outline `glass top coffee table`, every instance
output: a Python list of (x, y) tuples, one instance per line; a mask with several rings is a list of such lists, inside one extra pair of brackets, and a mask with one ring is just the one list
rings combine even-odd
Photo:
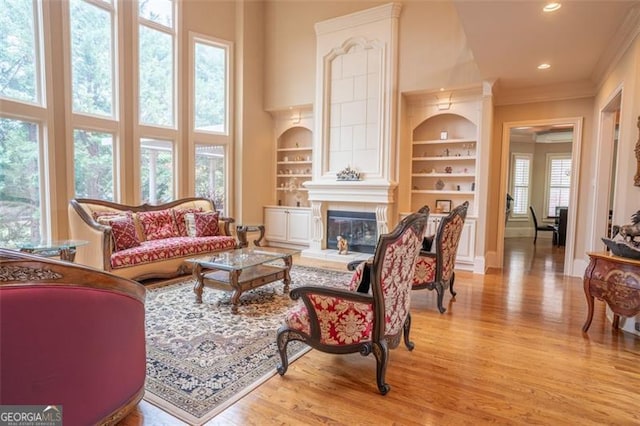
[[(231, 298), (232, 306), (232, 313), (237, 313), (240, 296), (243, 292), (280, 280), (284, 282), (284, 292), (288, 293), (291, 280), (290, 273), (292, 262), (291, 254), (278, 253), (244, 248), (188, 259), (186, 260), (194, 264), (193, 273), (196, 282), (194, 289), (196, 296), (196, 303), (202, 303), (202, 293), (205, 286), (227, 291), (234, 291)], [(282, 266), (270, 262), (282, 260)]]
[(23, 252), (35, 254), (47, 257), (59, 256), (61, 260), (72, 262), (74, 261), (77, 247), (83, 246), (88, 244), (88, 241), (82, 240), (56, 240), (52, 241), (48, 240), (42, 240), (44, 241), (29, 242), (18, 244), (18, 248)]

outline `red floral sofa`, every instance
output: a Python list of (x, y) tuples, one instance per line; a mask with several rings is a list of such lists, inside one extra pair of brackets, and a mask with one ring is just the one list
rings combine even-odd
[(130, 206), (106, 201), (91, 199), (71, 199), (68, 210), (71, 239), (76, 240), (85, 240), (90, 243), (77, 248), (75, 262), (113, 273), (122, 277), (138, 280), (153, 278), (166, 278), (188, 273), (191, 266), (184, 260), (190, 257), (234, 248), (238, 245), (236, 238), (231, 235), (230, 224), (235, 221), (231, 218), (220, 217), (212, 201), (205, 198), (187, 198), (155, 206), (146, 204), (139, 206)]

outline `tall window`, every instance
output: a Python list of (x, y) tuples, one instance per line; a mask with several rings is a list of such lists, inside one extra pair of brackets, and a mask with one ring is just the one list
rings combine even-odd
[(39, 69), (40, 58), (39, 49), (39, 33), (40, 23), (38, 10), (35, 6), (40, 3), (26, 1), (0, 0), (0, 29), (2, 27), (0, 43), (0, 97), (41, 104), (41, 81)]
[(140, 166), (141, 174), (141, 195), (142, 201), (152, 204), (164, 203), (172, 200), (174, 196), (173, 189), (173, 144), (169, 141), (146, 139), (142, 139), (140, 148), (141, 156), (141, 162)]
[(172, 0), (138, 0), (138, 12), (139, 32), (138, 36), (139, 46), (138, 52), (139, 80), (139, 118), (140, 124), (169, 127), (175, 127), (175, 90), (176, 86), (175, 69), (175, 53), (174, 49), (176, 36), (174, 13), (174, 5)]
[(41, 172), (45, 163), (44, 136), (47, 123), (47, 112), (43, 95), (45, 91), (42, 67), (43, 63), (42, 49), (40, 44), (42, 23), (41, 3), (37, 1), (22, 1), (0, 0), (0, 99), (2, 106), (0, 113), (0, 247), (15, 247), (19, 242), (35, 241), (49, 235), (43, 199), (45, 180)]
[(218, 210), (224, 211), (226, 206), (225, 193), (225, 155), (224, 146), (196, 144), (195, 149), (195, 168), (195, 196), (208, 198), (213, 200)]
[(114, 51), (114, 8), (106, 3), (97, 4), (82, 0), (71, 0), (69, 17), (70, 21), (72, 72), (72, 109), (74, 113), (82, 113), (101, 116), (114, 117), (114, 68), (115, 64)]
[(75, 196), (115, 201), (115, 144), (118, 139), (119, 123), (117, 111), (117, 50), (116, 46), (117, 34), (117, 2), (82, 0), (69, 0), (69, 24), (70, 33), (69, 48), (71, 60), (70, 105), (73, 130), (74, 188)]
[(569, 204), (571, 177), (571, 154), (549, 154), (547, 157), (547, 177), (548, 185), (546, 185), (547, 216), (557, 216), (556, 211), (556, 207), (567, 207)]
[(193, 81), (191, 99), (192, 104), (190, 120), (192, 132), (192, 141), (195, 147), (195, 195), (210, 198), (214, 201), (218, 210), (224, 210), (228, 207), (227, 166), (226, 147), (231, 144), (229, 116), (230, 107), (229, 92), (231, 94), (229, 65), (231, 61), (231, 43), (192, 33), (190, 37), (190, 55), (191, 77)]
[(194, 106), (194, 126), (195, 130), (223, 133), (227, 133), (227, 47), (202, 40), (196, 38), (195, 42), (194, 59), (195, 64), (194, 77), (195, 83)]
[(37, 241), (42, 237), (41, 185), (40, 162), (42, 157), (39, 139), (39, 128), (37, 124), (19, 120), (0, 118), (0, 246), (11, 247), (20, 242)]
[(90, 198), (108, 200), (114, 200), (114, 172), (113, 135), (109, 133), (93, 132), (82, 130), (74, 130), (74, 137), (75, 197)]
[(520, 216), (525, 217), (528, 215), (528, 207), (530, 199), (531, 168), (532, 158), (532, 154), (514, 153), (512, 159), (512, 183), (511, 194), (513, 198), (513, 205), (511, 215), (512, 217), (516, 217)]

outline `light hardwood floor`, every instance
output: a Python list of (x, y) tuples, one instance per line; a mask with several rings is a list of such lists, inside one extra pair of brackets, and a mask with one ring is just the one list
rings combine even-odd
[[(410, 353), (403, 345), (391, 352), (386, 379), (392, 389), (385, 397), (378, 393), (375, 380), (375, 358), (357, 355), (331, 355), (312, 350), (292, 364), (284, 377), (275, 376), (210, 421), (208, 425), (374, 424), (403, 425), (514, 424), (571, 425), (605, 424), (614, 425), (640, 425), (640, 337), (613, 330), (605, 317), (604, 303), (597, 301), (594, 319), (588, 334), (580, 332), (587, 312), (581, 279), (562, 276), (563, 248), (552, 247), (550, 242), (542, 238), (534, 248), (531, 239), (507, 239), (504, 270), (482, 276), (458, 271), (455, 287), (458, 293), (455, 302), (446, 294), (447, 313), (440, 315), (436, 308), (435, 293), (423, 290), (412, 293), (412, 337), (416, 349)], [(127, 425), (180, 425), (178, 420), (144, 401), (120, 424)], [(339, 268), (343, 266), (295, 258), (293, 263)]]

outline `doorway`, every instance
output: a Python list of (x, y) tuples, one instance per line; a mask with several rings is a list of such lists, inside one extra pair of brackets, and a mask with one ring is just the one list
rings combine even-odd
[(611, 223), (615, 216), (614, 211), (616, 192), (615, 194), (618, 156), (617, 147), (622, 95), (622, 89), (618, 88), (606, 103), (600, 114), (599, 136), (596, 151), (596, 185), (594, 197), (594, 210), (592, 226), (593, 233), (591, 247), (601, 247), (600, 236), (609, 235)]
[[(500, 200), (497, 251), (499, 265), (504, 265), (504, 239), (508, 234), (513, 237), (513, 232), (531, 232), (532, 221), (529, 206), (534, 205), (541, 223), (554, 223), (557, 207), (567, 207), (564, 266), (563, 270), (565, 275), (573, 275), (573, 262), (575, 246), (575, 231), (577, 194), (579, 183), (580, 150), (582, 139), (582, 117), (573, 118), (537, 120), (504, 123), (503, 129), (500, 192)], [(522, 188), (518, 188), (519, 193), (517, 199), (518, 205), (512, 204), (510, 211), (507, 211), (507, 193), (513, 198), (514, 185), (511, 178), (513, 169), (514, 151), (525, 151), (526, 145), (522, 145), (523, 141), (529, 137), (530, 174), (536, 173), (535, 181), (531, 177), (528, 188)], [(570, 186), (567, 193), (559, 194), (557, 189), (549, 180), (551, 163), (563, 165), (563, 173), (569, 174)], [(552, 162), (551, 158), (561, 158), (562, 156), (553, 154), (552, 144), (566, 143), (569, 136), (571, 141), (570, 155), (566, 152), (566, 148), (556, 144), (555, 151), (565, 151), (566, 159)], [(515, 220), (515, 227), (527, 228), (516, 231), (510, 229), (507, 233), (508, 221)], [(534, 154), (539, 142), (541, 155)], [(511, 150), (512, 139), (519, 149)], [(539, 157), (537, 167), (533, 162), (535, 157)], [(526, 158), (527, 154), (519, 157)]]

